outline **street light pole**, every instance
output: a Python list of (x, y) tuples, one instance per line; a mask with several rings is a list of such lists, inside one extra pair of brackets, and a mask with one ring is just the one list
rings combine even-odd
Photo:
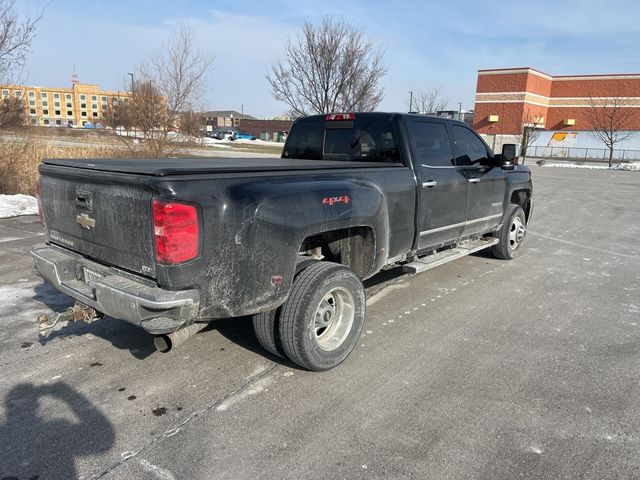
[(130, 72), (126, 74), (131, 77), (131, 92), (133, 98), (134, 90), (134, 74)]
[(410, 100), (409, 113), (412, 113), (413, 109), (412, 108), (412, 103), (413, 91), (411, 91), (409, 92), (410, 96)]

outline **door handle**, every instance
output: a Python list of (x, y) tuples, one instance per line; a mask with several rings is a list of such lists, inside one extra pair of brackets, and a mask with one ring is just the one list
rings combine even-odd
[(423, 182), (422, 185), (424, 187), (433, 187), (437, 185), (439, 183), (436, 181), (426, 181), (428, 182)]
[(470, 183), (478, 183), (480, 182), (480, 178), (471, 178), (467, 181)]

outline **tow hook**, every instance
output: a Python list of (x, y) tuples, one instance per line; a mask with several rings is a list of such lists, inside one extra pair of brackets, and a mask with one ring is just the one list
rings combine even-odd
[(76, 303), (65, 311), (61, 313), (56, 314), (55, 318), (50, 324), (50, 317), (46, 314), (41, 314), (36, 317), (39, 325), (39, 330), (41, 335), (51, 329), (59, 323), (66, 323), (79, 321), (83, 321), (89, 323), (103, 318), (104, 314), (97, 311), (93, 308), (80, 303)]

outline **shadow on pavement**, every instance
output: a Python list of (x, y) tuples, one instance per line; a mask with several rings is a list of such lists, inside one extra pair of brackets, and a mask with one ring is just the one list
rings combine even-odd
[[(127, 350), (137, 359), (144, 359), (155, 352), (152, 336), (142, 329), (127, 322), (109, 317), (102, 319), (89, 324), (82, 322), (69, 323), (61, 327), (56, 327), (45, 336), (39, 336), (39, 343), (44, 346), (52, 340), (75, 336), (81, 336), (89, 333), (109, 341), (116, 349)], [(74, 299), (58, 291), (51, 285), (43, 282), (34, 288), (35, 294), (33, 299), (44, 304), (54, 312), (61, 312), (73, 305)]]
[[(0, 444), (2, 448), (0, 464), (0, 479), (43, 479), (47, 478), (76, 479), (77, 475), (75, 461), (77, 457), (97, 454), (111, 448), (114, 443), (115, 435), (113, 427), (107, 418), (85, 397), (63, 382), (58, 382), (53, 384), (38, 386), (28, 383), (17, 384), (7, 395), (4, 400), (4, 415), (5, 421), (0, 427)], [(67, 411), (64, 417), (57, 413), (60, 404), (64, 404)], [(55, 405), (43, 407), (44, 399), (57, 401)], [(46, 411), (47, 419), (42, 416)]]

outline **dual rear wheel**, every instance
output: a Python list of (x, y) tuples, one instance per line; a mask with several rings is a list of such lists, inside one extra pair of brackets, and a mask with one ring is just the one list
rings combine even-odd
[(359, 278), (346, 266), (328, 262), (313, 262), (297, 274), (294, 280), (289, 298), (281, 307), (274, 311), (255, 315), (253, 319), (254, 330), (261, 346), (272, 354), (287, 358), (304, 368), (315, 371), (328, 370), (343, 362), (356, 345), (364, 323), (366, 303), (363, 285)]

